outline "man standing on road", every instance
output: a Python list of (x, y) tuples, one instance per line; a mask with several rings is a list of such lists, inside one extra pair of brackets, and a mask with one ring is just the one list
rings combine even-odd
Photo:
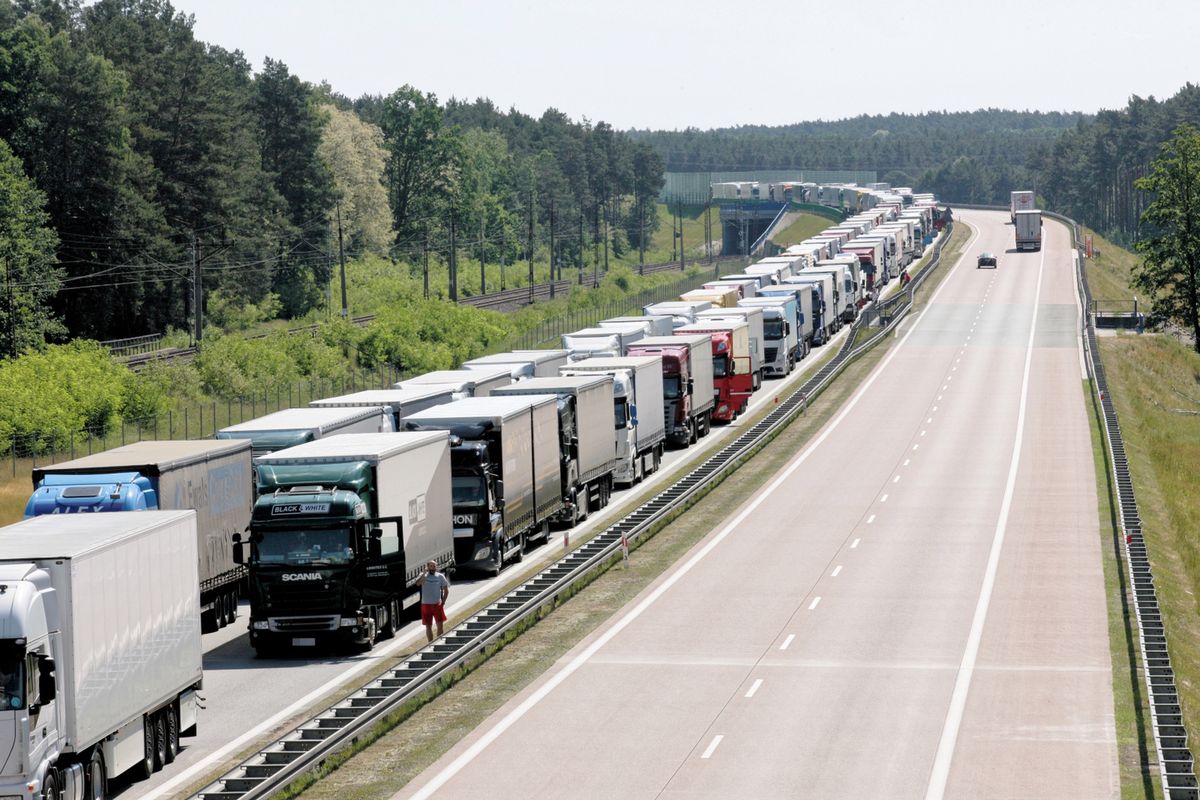
[(419, 582), (421, 594), (421, 620), (425, 627), (428, 641), (433, 641), (434, 637), (433, 628), (433, 623), (436, 619), (438, 636), (443, 635), (443, 628), (446, 617), (444, 606), (445, 602), (448, 597), (450, 584), (448, 578), (438, 571), (436, 562), (431, 560), (426, 563), (426, 573), (420, 577)]

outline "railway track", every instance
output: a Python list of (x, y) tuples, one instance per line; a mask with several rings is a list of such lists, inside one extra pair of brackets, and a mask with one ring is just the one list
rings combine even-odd
[[(532, 287), (522, 287), (460, 298), (459, 303), (489, 310), (505, 311), (518, 309), (538, 300), (545, 300), (555, 296), (564, 296), (577, 286), (591, 287), (586, 277), (581, 285), (569, 279), (537, 284)], [(196, 357), (199, 348), (193, 345), (186, 347), (170, 347), (143, 351), (123, 357), (125, 365), (135, 372), (151, 364), (162, 364), (187, 363)], [(680, 270), (679, 261), (645, 264), (642, 268), (643, 274)], [(318, 323), (286, 329), (289, 335), (313, 334), (320, 329)], [(361, 327), (366, 326), (377, 317), (373, 314), (350, 317), (352, 324)], [(272, 333), (264, 333), (245, 337), (249, 339), (266, 339)], [(715, 259), (719, 261), (737, 260), (742, 256), (728, 256)], [(689, 266), (705, 263), (699, 259), (688, 262)]]
[(915, 291), (936, 268), (948, 233), (939, 240), (931, 261), (907, 290), (889, 300), (888, 323), (863, 342), (858, 342), (857, 331), (869, 321), (866, 315), (860, 318), (834, 358), (778, 404), (764, 418), (712, 455), (698, 463), (683, 478), (580, 546), (381, 676), (294, 727), (191, 796), (192, 800), (261, 800), (290, 784), (369, 732), (374, 725), (457, 670), (468, 667), (511, 632), (519, 630), (538, 614), (604, 569), (625, 547), (653, 530), (734, 469), (782, 430), (861, 353), (891, 332), (910, 308)]

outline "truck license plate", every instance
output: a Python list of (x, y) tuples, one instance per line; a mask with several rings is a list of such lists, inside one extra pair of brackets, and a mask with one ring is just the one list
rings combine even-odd
[(295, 647), (315, 647), (316, 643), (315, 638), (309, 637), (294, 637), (291, 644)]

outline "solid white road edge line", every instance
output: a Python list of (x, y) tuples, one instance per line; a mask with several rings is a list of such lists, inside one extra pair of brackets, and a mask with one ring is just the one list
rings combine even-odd
[(962, 721), (996, 576), (1018, 474), (1026, 412), (1031, 364), (1045, 258), (1045, 248), (1040, 259), (1034, 301), (1034, 311), (1029, 331), (1013, 449), (1005, 490), (982, 584), (964, 653), (960, 664), (925, 796), (926, 800), (940, 800), (944, 797), (958, 734)]
[[(889, 353), (842, 409), (812, 443), (805, 448), (768, 486), (723, 528), (635, 606), (475, 741), (411, 796), (412, 800), (426, 800), (444, 785), (566, 679), (573, 674), (597, 652), (640, 616), (710, 553), (789, 478), (840, 425), (893, 360), (919, 325), (914, 323), (899, 343), (898, 347)], [(950, 282), (953, 275), (965, 261), (965, 255), (979, 234), (979, 229), (974, 229), (959, 258), (928, 301), (931, 305)]]

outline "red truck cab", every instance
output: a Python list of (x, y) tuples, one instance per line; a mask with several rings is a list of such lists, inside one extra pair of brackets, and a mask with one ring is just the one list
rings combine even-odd
[(754, 376), (750, 357), (749, 328), (748, 323), (730, 320), (701, 322), (675, 329), (674, 335), (708, 334), (711, 340), (715, 405), (712, 412), (712, 420), (719, 422), (730, 422), (746, 409), (753, 391)]

